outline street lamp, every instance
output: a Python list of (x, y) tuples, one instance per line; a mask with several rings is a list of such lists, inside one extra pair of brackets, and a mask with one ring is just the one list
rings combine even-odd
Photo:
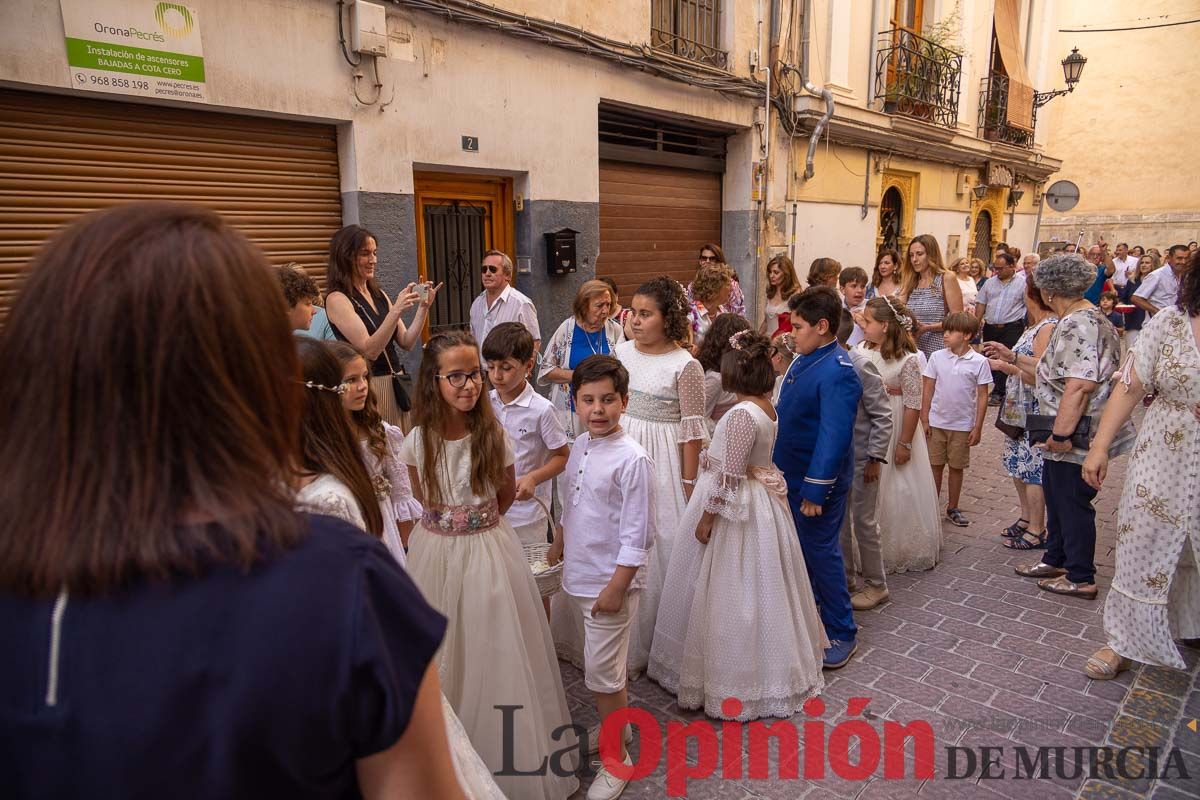
[(982, 201), (987, 194), (989, 187), (985, 184), (978, 184), (972, 188), (972, 192), (977, 200)]
[(1081, 76), (1087, 58), (1080, 54), (1077, 48), (1073, 48), (1071, 54), (1061, 61), (1067, 88), (1048, 92), (1035, 92), (1034, 101), (1034, 108), (1039, 108), (1058, 96), (1067, 94), (1073, 91)]

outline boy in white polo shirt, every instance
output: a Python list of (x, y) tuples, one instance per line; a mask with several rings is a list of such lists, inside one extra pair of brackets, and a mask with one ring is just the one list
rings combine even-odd
[[(494, 412), (512, 442), (515, 454), (516, 498), (504, 516), (514, 528), (522, 544), (546, 543), (547, 539), (547, 521), (543, 509), (533, 498), (540, 498), (549, 509), (551, 501), (551, 480), (563, 472), (569, 452), (567, 436), (554, 406), (544, 397), (536, 393), (527, 378), (534, 365), (534, 340), (523, 324), (516, 322), (498, 324), (488, 335), (481, 347), (492, 388), (489, 394)], [(549, 602), (544, 598), (544, 604), (549, 616)]]
[(939, 496), (941, 491), (943, 468), (949, 465), (947, 519), (957, 526), (965, 527), (969, 524), (959, 508), (964, 472), (968, 467), (970, 448), (980, 444), (992, 378), (988, 360), (969, 346), (978, 329), (979, 319), (967, 312), (955, 312), (946, 316), (943, 325), (944, 349), (936, 351), (930, 356), (924, 372), (921, 419), (929, 441), (929, 458)]
[[(622, 430), (619, 420), (628, 402), (629, 374), (614, 356), (596, 355), (584, 359), (572, 372), (571, 389), (582, 432), (575, 440), (564, 476), (567, 486), (561, 526), (546, 558), (551, 565), (564, 558), (562, 591), (583, 620), (585, 685), (593, 692), (601, 721), (627, 706), (627, 661), (632, 622), (636, 619), (644, 568), (655, 537), (653, 464), (645, 450)], [(627, 783), (602, 766), (587, 794), (588, 800), (610, 800), (620, 795)], [(622, 726), (618, 754), (604, 753), (602, 757), (632, 763), (625, 748), (632, 735), (628, 726)], [(599, 751), (599, 724), (588, 735), (589, 752)]]

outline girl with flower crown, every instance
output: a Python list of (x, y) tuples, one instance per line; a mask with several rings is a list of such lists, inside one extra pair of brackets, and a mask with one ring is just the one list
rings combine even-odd
[(917, 348), (912, 332), (918, 326), (914, 314), (898, 297), (880, 296), (868, 301), (863, 316), (864, 340), (857, 347), (871, 358), (882, 376), (892, 404), (893, 436), (880, 479), (877, 515), (885, 570), (889, 573), (929, 569), (937, 563), (941, 541), (937, 494), (929, 464), (925, 438), (920, 421), (924, 357)]
[(675, 544), (666, 574), (647, 674), (677, 696), (679, 706), (686, 709), (701, 709), (715, 718), (747, 720), (763, 717), (789, 717), (798, 712), (806, 699), (821, 692), (824, 648), (828, 645), (816, 606), (793, 518), (786, 499), (787, 489), (782, 473), (772, 464), (779, 419), (769, 399), (775, 383), (774, 347), (766, 336), (747, 330), (732, 335), (719, 367), (724, 390), (735, 394), (737, 403), (717, 422), (711, 445), (701, 457), (701, 473), (685, 510), (673, 528)]

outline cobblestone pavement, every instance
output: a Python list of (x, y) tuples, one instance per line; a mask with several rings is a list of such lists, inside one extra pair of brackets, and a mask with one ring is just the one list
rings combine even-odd
[[(806, 798), (1013, 798), (1017, 800), (1150, 797), (1154, 800), (1200, 797), (1200, 735), (1186, 726), (1200, 715), (1200, 650), (1184, 648), (1188, 672), (1142, 666), (1110, 682), (1090, 682), (1082, 672), (1087, 656), (1103, 645), (1102, 606), (1113, 574), (1115, 512), (1124, 476), (1124, 458), (1116, 460), (1098, 500), (1098, 602), (1062, 597), (1038, 590), (1034, 581), (1014, 575), (1013, 566), (1029, 556), (1002, 548), (998, 532), (1019, 516), (1013, 485), (999, 468), (1003, 434), (988, 425), (981, 445), (973, 451), (962, 506), (972, 524), (964, 530), (945, 523), (941, 563), (931, 571), (889, 576), (891, 603), (855, 616), (860, 627), (858, 654), (846, 668), (826, 675), (826, 732), (845, 719), (849, 697), (871, 698), (865, 714), (879, 732), (884, 720), (927, 720), (936, 732), (935, 779), (882, 780), (882, 765), (871, 780), (851, 781), (831, 775), (816, 781), (781, 779), (773, 750), (768, 779), (730, 778), (690, 779), (687, 785), (689, 798)], [(1074, 759), (1069, 757), (1065, 778), (1013, 780), (1018, 747), (1178, 747), (1190, 779), (1140, 780), (1071, 778)], [(1001, 748), (1005, 780), (947, 779), (947, 746)], [(644, 677), (631, 684), (631, 703), (652, 712), (664, 731), (667, 722), (701, 722), (720, 734), (722, 724), (678, 708), (672, 696)], [(564, 662), (561, 669), (575, 722), (592, 725), (597, 717), (580, 672)], [(665, 747), (658, 767), (648, 778), (629, 784), (623, 798), (666, 797)], [(849, 752), (852, 765), (858, 762), (856, 741)], [(791, 719), (798, 727), (806, 715)]]

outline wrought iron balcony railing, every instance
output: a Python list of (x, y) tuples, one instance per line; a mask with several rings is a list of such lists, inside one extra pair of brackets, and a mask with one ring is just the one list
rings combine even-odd
[(905, 29), (897, 28), (881, 32), (875, 72), (875, 96), (881, 100), (887, 113), (904, 115), (948, 128), (955, 128), (957, 121), (962, 65), (962, 55)]
[(728, 59), (727, 52), (718, 48), (721, 6), (720, 0), (651, 0), (651, 47), (656, 50), (723, 69), (727, 67)]
[[(1019, 147), (1031, 149), (1034, 145), (1034, 132), (1007, 124), (1007, 114), (1009, 95), (1009, 77), (999, 73), (990, 73), (982, 82), (980, 95), (978, 120), (979, 136), (985, 140), (1002, 142)], [(1032, 104), (1032, 127), (1036, 129), (1037, 104)]]

